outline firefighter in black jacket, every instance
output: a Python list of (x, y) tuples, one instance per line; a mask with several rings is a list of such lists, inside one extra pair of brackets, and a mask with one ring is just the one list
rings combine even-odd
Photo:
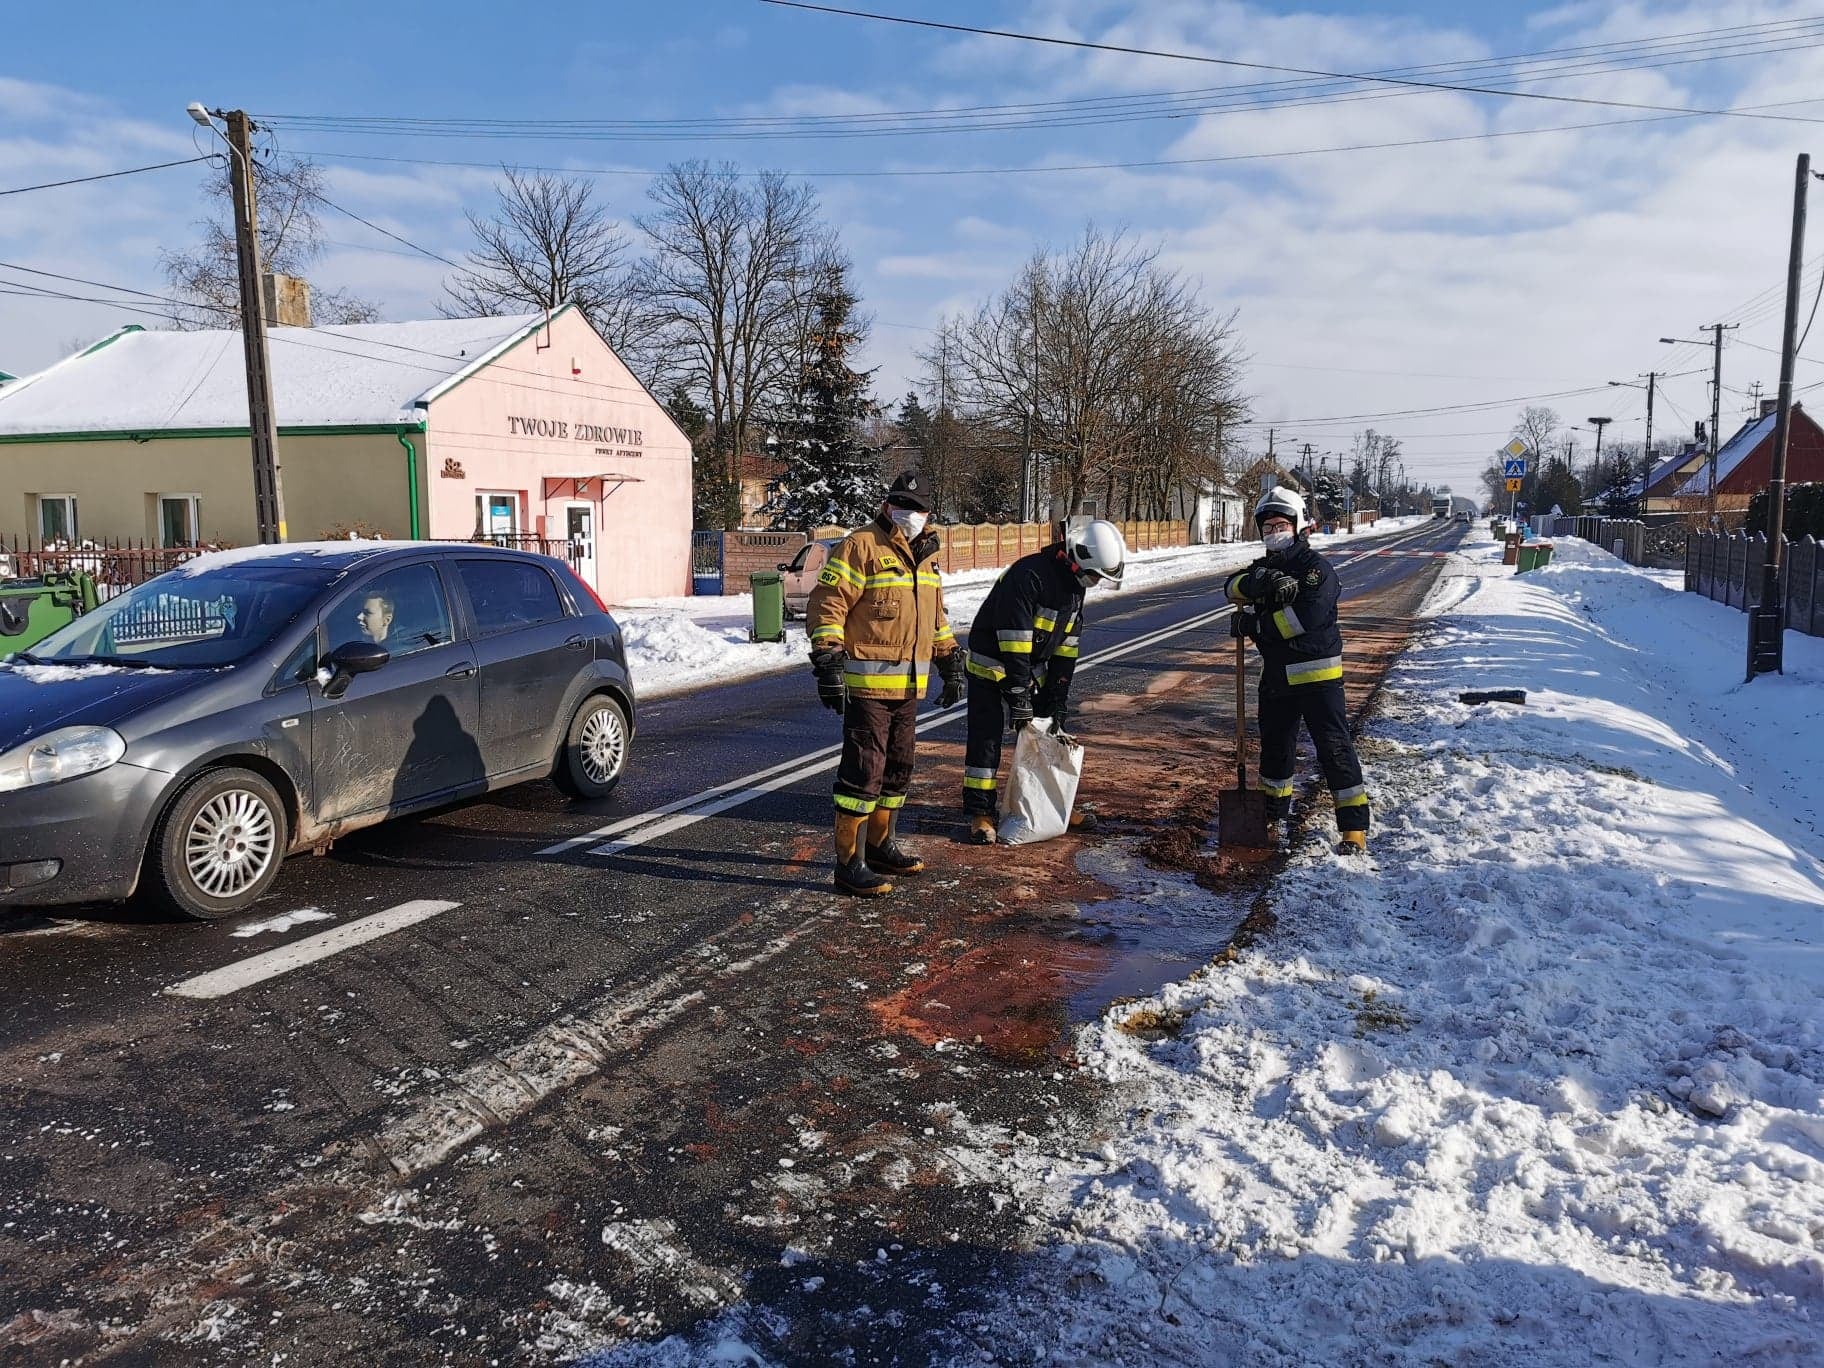
[(1226, 594), (1244, 612), (1244, 633), (1254, 638), (1263, 661), (1258, 706), (1261, 741), (1259, 780), (1271, 822), (1283, 822), (1290, 812), (1299, 723), (1307, 728), (1335, 804), (1341, 854), (1365, 852), (1370, 815), (1368, 794), (1347, 719), (1337, 607), (1341, 584), (1333, 567), (1309, 545), (1303, 499), (1296, 491), (1276, 486), (1259, 501), (1254, 514), (1267, 554), (1227, 581)]
[[(964, 810), (970, 821), (970, 839), (978, 844), (993, 844), (998, 824), (997, 781), (1004, 729), (1010, 723), (1017, 732), (1038, 716), (1051, 718), (1055, 730), (1065, 730), (1070, 685), (1079, 653), (1084, 593), (1102, 579), (1118, 585), (1124, 575), (1125, 545), (1117, 526), (1102, 519), (1068, 529), (1064, 539), (1013, 563), (998, 580), (974, 617), (969, 633), (967, 729), (964, 780)], [(1073, 813), (1072, 826), (1082, 826), (1082, 818)]]

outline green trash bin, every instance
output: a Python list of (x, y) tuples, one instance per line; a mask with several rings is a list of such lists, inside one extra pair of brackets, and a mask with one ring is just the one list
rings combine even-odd
[(92, 577), (85, 572), (52, 572), (37, 578), (0, 581), (0, 655), (27, 650), (97, 605), (98, 597)]
[(750, 641), (781, 642), (785, 641), (783, 573), (776, 571), (758, 571), (751, 574), (750, 579), (753, 607), (753, 625), (750, 631)]
[(1539, 548), (1537, 544), (1523, 542), (1517, 549), (1516, 574), (1525, 573), (1536, 569), (1538, 565)]
[(1548, 542), (1537, 543), (1536, 549), (1537, 553), (1535, 568), (1543, 568), (1550, 564), (1555, 544)]

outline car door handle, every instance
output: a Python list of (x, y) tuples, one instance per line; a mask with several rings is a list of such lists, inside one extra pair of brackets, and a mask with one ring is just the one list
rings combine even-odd
[(476, 672), (476, 666), (466, 663), (453, 666), (446, 671), (445, 677), (452, 679), (463, 679), (473, 676)]
[(585, 636), (578, 634), (567, 638), (565, 642), (566, 647), (573, 649), (580, 649), (586, 644), (586, 640)]

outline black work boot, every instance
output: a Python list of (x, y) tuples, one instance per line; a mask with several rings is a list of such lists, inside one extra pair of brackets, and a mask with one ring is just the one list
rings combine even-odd
[(970, 824), (969, 842), (976, 845), (991, 845), (997, 842), (998, 822), (996, 814), (992, 812), (977, 812), (968, 814)]
[(834, 837), (836, 860), (834, 883), (838, 890), (857, 896), (870, 897), (884, 896), (893, 892), (893, 884), (869, 867), (860, 848), (862, 828), (869, 818), (863, 815), (839, 810), (835, 816)]
[(865, 859), (871, 869), (893, 876), (918, 874), (925, 869), (925, 864), (917, 854), (897, 842), (896, 831), (898, 809), (875, 808), (868, 821)]

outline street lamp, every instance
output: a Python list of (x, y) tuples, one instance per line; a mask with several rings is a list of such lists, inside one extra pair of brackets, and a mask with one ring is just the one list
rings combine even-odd
[(1659, 339), (1662, 344), (1681, 345), (1712, 345), (1713, 351), (1712, 401), (1707, 490), (1710, 521), (1714, 528), (1717, 518), (1717, 463), (1720, 445), (1720, 410), (1722, 345), (1724, 332), (1740, 325), (1720, 324), (1704, 325), (1700, 330), (1712, 331), (1712, 343), (1706, 344), (1690, 339), (1663, 337)]

